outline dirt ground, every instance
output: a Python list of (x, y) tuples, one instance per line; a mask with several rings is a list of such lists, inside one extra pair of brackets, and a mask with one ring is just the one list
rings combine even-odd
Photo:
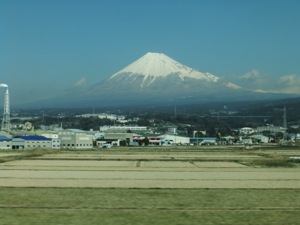
[(248, 166), (248, 160), (270, 158), (271, 156), (286, 155), (296, 155), (297, 151), (282, 151), (278, 152), (270, 152), (260, 151), (254, 152), (219, 151), (209, 152), (205, 151), (195, 152), (180, 152), (176, 151), (162, 152), (105, 151), (85, 152), (67, 152), (51, 154), (18, 160), (14, 160), (6, 162), (0, 164), (0, 187), (70, 187), (103, 188), (259, 188), (274, 189), (278, 188), (293, 189), (300, 188), (300, 166), (289, 168), (282, 167), (270, 168)]

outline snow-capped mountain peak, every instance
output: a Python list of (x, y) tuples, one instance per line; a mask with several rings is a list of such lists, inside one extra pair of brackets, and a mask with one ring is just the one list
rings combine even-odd
[(217, 82), (220, 78), (209, 73), (203, 73), (195, 70), (189, 67), (185, 66), (164, 54), (162, 53), (157, 53), (149, 52), (126, 67), (111, 76), (110, 79), (125, 75), (130, 77), (133, 76), (144, 76), (143, 82), (142, 82), (141, 86), (147, 86), (154, 82), (157, 78), (166, 77), (170, 75), (174, 75), (174, 74), (178, 75), (180, 79), (184, 80), (186, 78), (190, 78), (212, 82)]
[(276, 93), (264, 93), (260, 90), (254, 91), (255, 90), (246, 89), (226, 80), (226, 78), (220, 78), (209, 73), (203, 73), (181, 64), (164, 54), (149, 52), (143, 56), (108, 78), (101, 81), (87, 89), (84, 95), (88, 97), (90, 102), (100, 102), (103, 104), (145, 105), (156, 105), (196, 104), (197, 102), (230, 101), (267, 98)]

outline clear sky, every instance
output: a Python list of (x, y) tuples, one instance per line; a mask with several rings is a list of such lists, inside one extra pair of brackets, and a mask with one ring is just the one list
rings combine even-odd
[(87, 85), (92, 85), (111, 75), (148, 52), (161, 52), (183, 64), (203, 72), (208, 72), (232, 82), (249, 88), (275, 90), (300, 93), (300, 0), (150, 0), (0, 0), (0, 83), (8, 84), (12, 103), (17, 102), (45, 98), (62, 93), (71, 88), (79, 81), (85, 81)]

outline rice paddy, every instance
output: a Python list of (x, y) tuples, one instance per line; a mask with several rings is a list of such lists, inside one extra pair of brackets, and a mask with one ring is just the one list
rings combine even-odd
[[(227, 149), (209, 151), (205, 149), (194, 149), (190, 151), (184, 149), (168, 150), (136, 149), (115, 149), (110, 150), (45, 152), (37, 154), (20, 153), (0, 152), (0, 158), (4, 159), (0, 165), (0, 224), (88, 224), (144, 224), (242, 224), (300, 224), (300, 168), (298, 162), (290, 161), (288, 157), (299, 155), (297, 149), (239, 151)], [(279, 163), (268, 163), (273, 160)], [(290, 166), (286, 167), (287, 162)]]

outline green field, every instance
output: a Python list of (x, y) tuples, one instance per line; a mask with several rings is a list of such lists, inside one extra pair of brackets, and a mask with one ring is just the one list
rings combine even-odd
[(66, 224), (76, 224), (80, 225), (101, 224), (113, 225), (120, 224), (141, 224), (145, 225), (162, 224), (234, 224), (244, 225), (253, 224), (290, 224), (300, 224), (300, 190), (264, 190), (242, 189), (131, 189), (122, 189), (56, 188), (0, 188), (1, 203), (0, 207), (0, 224), (15, 225), (47, 224), (51, 225)]

